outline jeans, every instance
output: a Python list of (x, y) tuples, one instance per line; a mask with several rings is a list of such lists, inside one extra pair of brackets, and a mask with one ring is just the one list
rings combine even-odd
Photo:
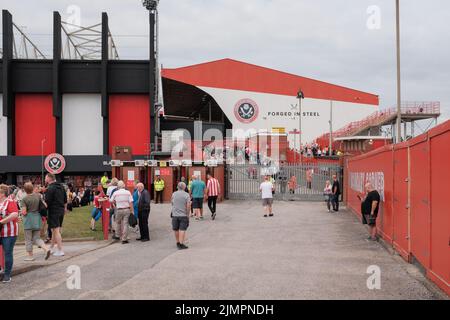
[(339, 211), (339, 196), (341, 195), (334, 194), (336, 195), (332, 195), (332, 200), (333, 210), (335, 211)]
[(13, 264), (13, 251), (16, 241), (17, 237), (3, 237), (1, 238), (0, 238), (3, 249), (5, 265), (5, 271), (4, 273), (5, 277), (10, 277), (11, 275)]
[(209, 196), (208, 199), (208, 206), (212, 214), (214, 214), (216, 211), (216, 205), (218, 197), (219, 196)]
[(324, 197), (326, 197), (326, 202), (328, 210), (331, 210), (332, 202), (333, 204), (334, 195), (330, 194), (328, 194)]

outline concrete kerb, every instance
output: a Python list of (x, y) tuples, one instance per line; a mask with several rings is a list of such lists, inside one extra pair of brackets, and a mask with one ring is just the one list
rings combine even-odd
[[(82, 242), (91, 242), (96, 241), (94, 237), (87, 237), (85, 238), (77, 238), (67, 239), (63, 239), (64, 243)], [(16, 242), (16, 246), (24, 246), (25, 244), (25, 242), (23, 241), (19, 242)]]
[[(28, 272), (41, 268), (58, 264), (59, 263), (64, 262), (83, 255), (89, 253), (105, 248), (115, 243), (114, 241), (109, 240), (105, 241), (98, 241), (103, 243), (103, 245), (100, 245), (96, 248), (81, 252), (69, 256), (65, 256), (61, 259), (56, 260), (54, 259), (31, 264), (30, 265), (20, 266), (14, 269), (13, 267), (12, 276), (16, 276)], [(70, 241), (65, 241), (68, 242)]]

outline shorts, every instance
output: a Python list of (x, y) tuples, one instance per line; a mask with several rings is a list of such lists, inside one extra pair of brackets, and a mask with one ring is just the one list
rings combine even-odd
[(50, 229), (61, 228), (63, 223), (64, 218), (64, 214), (58, 213), (56, 214), (49, 214), (47, 220), (48, 218), (47, 222)]
[(194, 209), (202, 209), (203, 207), (203, 198), (193, 198), (192, 203), (193, 210)]
[(101, 218), (102, 214), (102, 210), (98, 208), (95, 208), (95, 206), (92, 210), (91, 217), (96, 221), (97, 221)]
[(264, 207), (268, 206), (272, 206), (273, 202), (273, 198), (265, 198), (267, 199), (262, 199), (262, 202)]
[(172, 220), (172, 227), (173, 231), (185, 231), (188, 229), (189, 225), (189, 221), (188, 217), (173, 217)]
[(377, 215), (371, 216), (373, 215), (367, 215), (363, 214), (362, 217), (362, 223), (365, 224), (366, 224), (372, 227), (376, 226)]

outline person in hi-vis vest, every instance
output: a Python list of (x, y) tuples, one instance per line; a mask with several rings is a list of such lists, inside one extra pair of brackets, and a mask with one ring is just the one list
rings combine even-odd
[(163, 202), (162, 197), (165, 186), (164, 180), (159, 176), (157, 176), (155, 181), (154, 184), (155, 194), (156, 192), (155, 198), (155, 202), (156, 204), (161, 203)]

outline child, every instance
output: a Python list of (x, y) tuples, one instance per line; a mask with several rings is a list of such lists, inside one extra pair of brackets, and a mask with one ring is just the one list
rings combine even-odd
[(103, 198), (102, 193), (99, 189), (95, 191), (94, 202), (94, 208), (92, 209), (92, 213), (91, 215), (92, 217), (90, 225), (91, 223), (90, 227), (92, 231), (96, 231), (95, 226), (96, 221), (97, 221), (101, 218), (102, 214), (101, 202), (105, 201), (104, 196)]

